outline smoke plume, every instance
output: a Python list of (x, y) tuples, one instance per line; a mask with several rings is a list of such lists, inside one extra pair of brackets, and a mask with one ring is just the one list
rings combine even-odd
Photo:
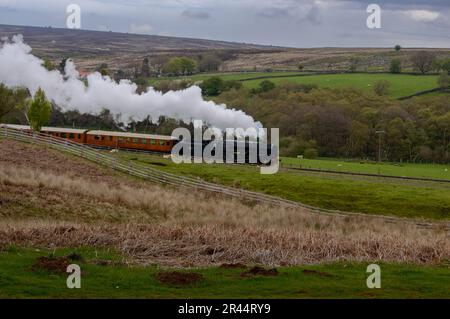
[(81, 112), (92, 113), (97, 113), (103, 108), (108, 108), (113, 114), (122, 114), (122, 120), (126, 121), (131, 117), (136, 120), (142, 120), (149, 116), (156, 122), (161, 115), (190, 123), (193, 120), (202, 120), (210, 125), (221, 129), (238, 127), (245, 128), (256, 128), (261, 126), (260, 122), (255, 122), (253, 118), (240, 110), (228, 109), (225, 105), (203, 100), (200, 87), (195, 86), (179, 91), (171, 91), (164, 94), (149, 87), (146, 93), (136, 94), (137, 86), (128, 80), (123, 80), (117, 83), (110, 78), (97, 72), (88, 75), (87, 79), (88, 85), (79, 79), (79, 75), (73, 62), (68, 59), (65, 69), (65, 78), (58, 70), (49, 71), (43, 67), (43, 61), (31, 54), (31, 47), (24, 43), (21, 35), (15, 35), (12, 40), (2, 39), (0, 51), (0, 82), (10, 87), (27, 87), (33, 96), (39, 87), (43, 89), (50, 100), (65, 109), (76, 109)]

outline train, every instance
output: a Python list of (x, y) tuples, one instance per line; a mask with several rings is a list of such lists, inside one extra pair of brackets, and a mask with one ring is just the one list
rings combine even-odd
[[(170, 153), (173, 147), (179, 140), (170, 136), (134, 133), (96, 130), (66, 128), (48, 127), (41, 127), (41, 135), (53, 137), (100, 148), (139, 150), (144, 151), (163, 153)], [(7, 128), (32, 133), (30, 126), (22, 125), (0, 124), (0, 128)]]
[[(200, 149), (202, 154), (207, 145), (215, 141), (180, 141), (177, 137), (162, 135), (109, 131), (81, 129), (50, 127), (42, 127), (40, 133), (41, 135), (70, 141), (91, 146), (97, 148), (124, 150), (138, 151), (162, 154), (170, 154), (175, 146), (180, 143), (185, 145), (184, 150), (187, 150), (188, 154), (178, 154), (184, 156), (196, 157), (195, 149)], [(252, 152), (259, 152), (261, 147), (268, 147), (265, 151), (268, 156), (273, 157), (274, 154), (278, 155), (278, 151), (272, 144), (261, 144), (258, 142), (230, 140), (223, 142), (223, 162), (230, 162), (230, 158), (233, 163), (264, 164), (258, 155), (256, 159), (249, 155)], [(18, 130), (24, 132), (32, 133), (31, 126), (11, 124), (0, 124), (0, 129), (4, 128)], [(215, 156), (215, 150), (213, 150), (211, 155)], [(232, 155), (228, 152), (232, 149)]]

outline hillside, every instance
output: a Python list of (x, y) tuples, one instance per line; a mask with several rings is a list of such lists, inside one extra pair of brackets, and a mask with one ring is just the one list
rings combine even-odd
[[(211, 51), (221, 52), (223, 63), (220, 70), (227, 71), (234, 71), (298, 70), (298, 65), (302, 63), (307, 69), (324, 70), (347, 70), (353, 58), (359, 61), (359, 71), (386, 71), (389, 67), (390, 60), (394, 58), (404, 61), (404, 70), (412, 68), (409, 62), (411, 55), (422, 49), (418, 48), (406, 49), (396, 52), (391, 48), (318, 48), (300, 49), (231, 42), (163, 36), (67, 29), (20, 26), (0, 25), (0, 37), (11, 36), (15, 34), (22, 34), (37, 56), (48, 58), (58, 64), (63, 57), (72, 57), (80, 69), (94, 69), (102, 63), (107, 63), (110, 69), (121, 69), (130, 71), (141, 64), (144, 57), (149, 56), (151, 61), (155, 61), (161, 57), (185, 55), (195, 57), (200, 53)], [(440, 57), (450, 57), (450, 49), (425, 49), (435, 53)]]
[(50, 28), (23, 26), (0, 25), (0, 37), (10, 37), (16, 34), (22, 34), (26, 43), (32, 47), (35, 55), (57, 61), (64, 57), (73, 57), (79, 66), (87, 68), (95, 67), (100, 63), (106, 62), (111, 66), (117, 68), (126, 68), (134, 65), (134, 62), (141, 62), (142, 58), (149, 55), (169, 54), (173, 55), (208, 51), (213, 50), (226, 50), (239, 52), (258, 51), (275, 51), (284, 49), (267, 46), (210, 40), (134, 34), (57, 28)]

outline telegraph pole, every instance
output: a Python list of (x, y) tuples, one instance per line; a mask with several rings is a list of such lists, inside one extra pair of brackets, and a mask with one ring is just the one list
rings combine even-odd
[(379, 130), (375, 132), (378, 136), (378, 162), (382, 163), (381, 162), (381, 148), (382, 138), (381, 140), (382, 134), (385, 134), (385, 131), (383, 130)]

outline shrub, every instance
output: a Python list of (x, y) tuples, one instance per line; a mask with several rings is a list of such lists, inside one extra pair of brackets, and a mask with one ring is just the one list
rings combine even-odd
[(401, 61), (399, 59), (395, 59), (391, 61), (390, 66), (390, 72), (394, 74), (398, 74), (401, 73)]
[(374, 88), (373, 89), (376, 94), (380, 96), (384, 96), (389, 95), (389, 91), (391, 84), (389, 81), (385, 80), (379, 80), (374, 84)]
[(318, 151), (316, 149), (312, 148), (307, 148), (309, 149), (306, 149), (304, 153), (304, 157), (308, 159), (314, 159), (318, 157)]

